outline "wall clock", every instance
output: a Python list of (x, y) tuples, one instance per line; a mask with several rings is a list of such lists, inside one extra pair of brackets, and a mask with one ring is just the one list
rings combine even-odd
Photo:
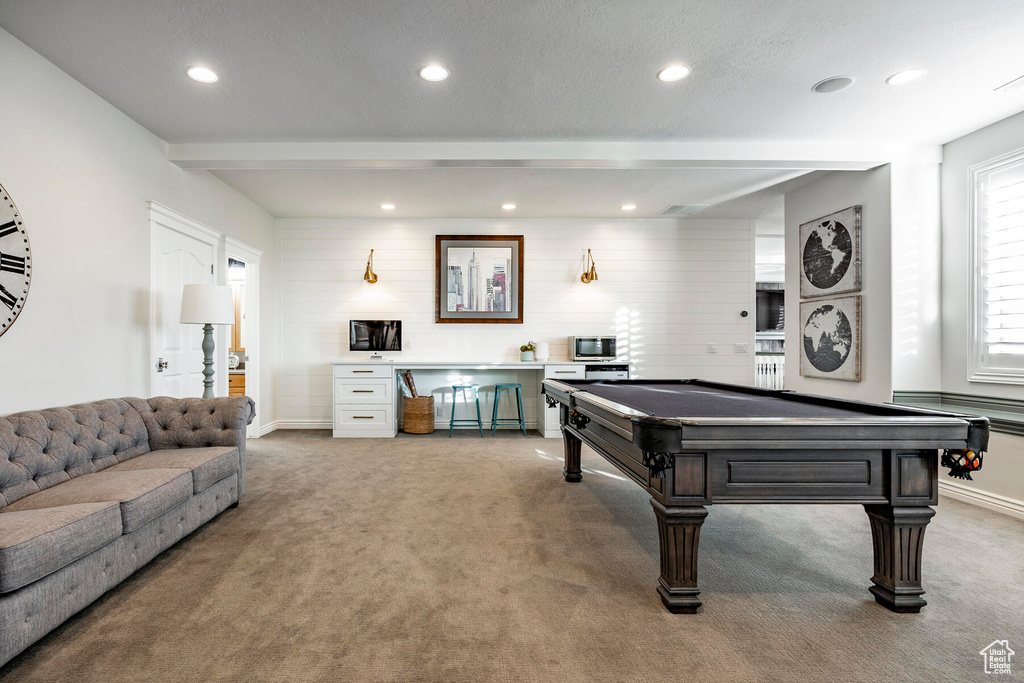
[(0, 335), (4, 334), (11, 327), (23, 308), (27, 297), (31, 278), (31, 254), (29, 240), (20, 214), (6, 190), (0, 184)]

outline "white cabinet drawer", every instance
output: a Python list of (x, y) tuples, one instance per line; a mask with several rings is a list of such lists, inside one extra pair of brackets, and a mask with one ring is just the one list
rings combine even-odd
[(336, 429), (340, 428), (349, 429), (382, 429), (390, 426), (393, 421), (392, 407), (387, 405), (353, 406), (339, 405), (335, 407), (334, 425)]
[(381, 365), (354, 363), (334, 364), (334, 378), (360, 378), (391, 377), (393, 369), (391, 365)]
[(544, 377), (547, 379), (585, 379), (585, 374), (586, 368), (585, 364), (570, 364), (544, 365)]
[(381, 403), (392, 404), (392, 390), (394, 383), (390, 377), (376, 379), (351, 379), (345, 378), (335, 379), (334, 400), (335, 404), (354, 403)]

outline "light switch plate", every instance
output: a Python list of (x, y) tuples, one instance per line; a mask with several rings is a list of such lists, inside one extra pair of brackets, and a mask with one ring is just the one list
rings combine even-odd
[(734, 354), (748, 354), (748, 343), (738, 343), (734, 345)]
[(706, 352), (709, 354), (716, 354), (717, 352), (717, 348), (715, 344), (707, 344), (706, 347)]

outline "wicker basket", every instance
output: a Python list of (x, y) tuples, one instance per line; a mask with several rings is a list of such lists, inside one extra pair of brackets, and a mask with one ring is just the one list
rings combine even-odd
[(428, 434), (434, 432), (434, 396), (421, 396), (419, 397), (403, 399), (403, 432), (417, 434)]

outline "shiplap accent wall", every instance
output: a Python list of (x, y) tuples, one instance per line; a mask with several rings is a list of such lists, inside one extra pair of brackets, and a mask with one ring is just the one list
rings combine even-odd
[[(406, 351), (391, 356), (411, 360), (519, 360), (519, 345), (531, 340), (550, 343), (552, 360), (566, 360), (568, 334), (617, 334), (622, 354), (631, 361), (635, 378), (695, 377), (747, 384), (753, 379), (754, 281), (752, 220), (643, 219), (623, 220), (561, 219), (486, 220), (482, 219), (278, 219), (280, 241), (283, 369), (279, 402), (281, 427), (325, 427), (331, 424), (331, 362), (348, 358), (348, 320), (353, 319), (402, 319)], [(436, 234), (524, 234), (524, 324), (434, 324), (435, 239)], [(579, 282), (587, 249), (592, 249), (600, 280), (589, 284)], [(371, 247), (379, 282), (369, 286), (362, 278)], [(747, 353), (736, 353), (735, 344), (747, 344)], [(716, 344), (717, 354), (707, 354), (707, 344)]]

